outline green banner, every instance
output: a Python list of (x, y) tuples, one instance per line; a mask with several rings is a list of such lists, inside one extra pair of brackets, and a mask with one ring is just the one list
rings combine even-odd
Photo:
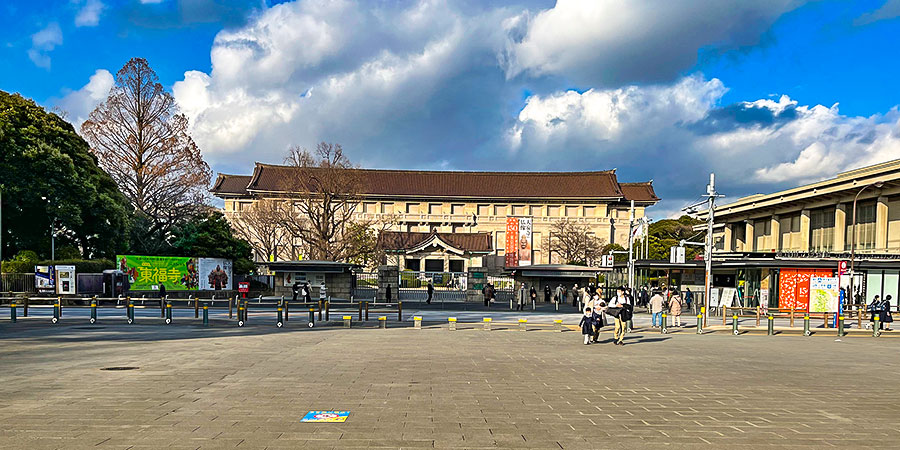
[(118, 268), (129, 276), (132, 290), (159, 290), (159, 286), (165, 286), (167, 290), (197, 290), (199, 285), (198, 262), (197, 258), (129, 255), (117, 255)]

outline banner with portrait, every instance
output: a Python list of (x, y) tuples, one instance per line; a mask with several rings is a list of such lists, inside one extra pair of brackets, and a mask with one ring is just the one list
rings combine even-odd
[(533, 219), (529, 217), (507, 217), (505, 255), (505, 261), (506, 267), (516, 267), (533, 265)]
[(199, 278), (199, 290), (230, 290), (232, 281), (232, 263), (230, 259), (216, 258), (198, 258)]

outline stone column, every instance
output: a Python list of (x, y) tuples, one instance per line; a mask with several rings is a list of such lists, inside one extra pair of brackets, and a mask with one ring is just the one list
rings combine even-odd
[(726, 223), (724, 228), (723, 243), (723, 252), (733, 252), (734, 248), (732, 240), (733, 240), (733, 223)]
[(770, 220), (770, 233), (771, 245), (769, 250), (773, 250), (777, 252), (781, 251), (781, 243), (780, 236), (781, 238), (780, 225), (780, 217), (777, 215), (773, 215)]
[(879, 196), (876, 205), (876, 219), (875, 242), (875, 249), (883, 251), (887, 250), (888, 234), (888, 199), (884, 196)]
[(756, 241), (754, 233), (754, 222), (751, 218), (745, 222), (745, 243), (743, 251), (747, 252), (751, 252), (756, 251)]
[(386, 302), (386, 289), (389, 284), (391, 286), (392, 296), (392, 301), (395, 302), (399, 299), (399, 269), (397, 266), (389, 265), (382, 265), (378, 267), (378, 284), (377, 295), (378, 301)]
[(800, 252), (809, 252), (810, 232), (810, 210), (806, 209), (801, 210), (800, 223)]
[(466, 302), (483, 302), (484, 300), (482, 292), (482, 288), (487, 281), (487, 270), (483, 267), (468, 267), (467, 272)]
[(835, 252), (839, 252), (844, 251), (846, 243), (846, 233), (847, 211), (847, 206), (844, 204), (840, 204), (836, 206), (835, 213), (834, 238), (833, 247)]

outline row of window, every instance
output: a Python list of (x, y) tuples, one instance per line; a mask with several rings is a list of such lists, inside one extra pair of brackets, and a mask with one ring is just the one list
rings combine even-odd
[[(753, 222), (753, 239), (747, 244), (752, 244), (752, 248), (742, 246), (747, 240), (745, 227), (734, 227), (732, 238), (732, 247), (738, 251), (768, 251), (772, 250), (791, 251), (799, 251), (802, 247), (802, 237), (800, 231), (801, 214), (797, 213), (779, 218), (780, 236), (772, 236), (771, 219), (758, 219)], [(851, 249), (853, 228), (851, 218), (847, 217), (845, 233), (845, 249), (835, 249), (835, 208), (824, 208), (809, 211), (810, 230), (808, 246), (810, 252), (822, 252), (843, 251)], [(876, 203), (857, 205), (856, 231), (857, 235), (856, 248), (860, 250), (875, 249), (876, 221)], [(773, 242), (777, 238), (779, 242)]]
[(446, 205), (439, 203), (400, 203), (396, 204), (387, 202), (378, 203), (366, 201), (363, 205), (363, 212), (370, 214), (380, 213), (385, 214), (403, 213), (410, 214), (428, 214), (435, 215), (446, 214), (459, 215), (475, 213), (479, 216), (537, 216), (560, 217), (595, 217), (600, 213), (600, 208), (592, 206), (571, 205), (573, 206), (553, 205), (546, 206), (540, 205), (490, 205), (480, 204), (467, 210), (465, 204), (454, 204)]

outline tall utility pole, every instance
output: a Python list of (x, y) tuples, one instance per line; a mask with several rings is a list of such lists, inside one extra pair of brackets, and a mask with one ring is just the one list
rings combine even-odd
[[(708, 213), (707, 220), (707, 236), (704, 244), (705, 280), (705, 291), (704, 291), (706, 314), (703, 315), (704, 326), (706, 324), (709, 313), (710, 299), (712, 287), (712, 262), (714, 241), (713, 240), (714, 211), (716, 198), (725, 197), (716, 192), (715, 185), (715, 178), (714, 173), (711, 173), (707, 187), (707, 192), (703, 197), (707, 199), (687, 207), (683, 210), (690, 213), (696, 212), (699, 206), (706, 204)], [(699, 245), (702, 243), (696, 242), (690, 242), (682, 241), (681, 244)]]

